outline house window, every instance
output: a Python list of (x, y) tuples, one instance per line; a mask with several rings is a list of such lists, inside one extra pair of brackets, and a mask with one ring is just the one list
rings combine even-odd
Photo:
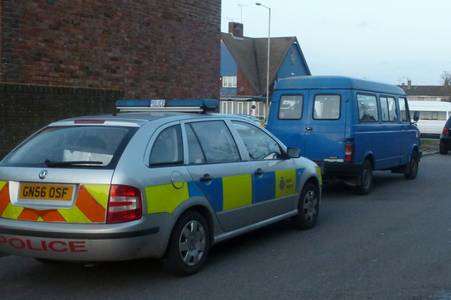
[(237, 77), (235, 76), (223, 76), (222, 80), (222, 84), (223, 88), (237, 88)]

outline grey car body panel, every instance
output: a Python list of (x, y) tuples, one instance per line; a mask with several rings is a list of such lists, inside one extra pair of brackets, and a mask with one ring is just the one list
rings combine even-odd
[[(116, 126), (120, 124), (139, 127), (125, 149), (114, 170), (84, 169), (48, 169), (49, 173), (44, 181), (37, 177), (42, 168), (24, 168), (0, 167), (0, 179), (10, 181), (23, 181), (57, 183), (117, 184), (134, 186), (142, 191), (143, 207), (143, 216), (142, 220), (121, 224), (75, 224), (28, 222), (0, 219), (0, 251), (13, 254), (41, 258), (76, 261), (102, 261), (123, 260), (147, 257), (161, 258), (165, 254), (173, 228), (181, 215), (192, 207), (203, 207), (209, 212), (212, 226), (212, 241), (218, 242), (292, 216), (297, 213), (299, 195), (272, 200), (230, 211), (215, 213), (207, 198), (203, 196), (192, 197), (180, 205), (171, 213), (147, 214), (146, 186), (168, 184), (176, 184), (198, 181), (200, 177), (207, 173), (214, 177), (220, 177), (238, 174), (252, 174), (260, 167), (265, 173), (290, 168), (303, 170), (302, 176), (297, 178), (299, 187), (303, 187), (307, 180), (314, 178), (317, 182), (321, 182), (316, 163), (304, 158), (268, 161), (250, 161), (244, 145), (231, 125), (231, 120), (241, 121), (256, 126), (244, 117), (234, 116), (178, 114), (179, 113), (134, 113), (115, 116), (92, 116), (69, 119), (52, 123), (51, 126), (68, 126), (76, 120), (99, 119), (107, 121), (104, 126)], [(188, 165), (188, 147), (184, 147), (185, 165), (169, 167), (153, 168), (149, 166), (150, 149), (159, 133), (167, 127), (180, 124), (185, 146), (187, 141), (183, 125), (188, 122), (196, 122), (206, 120), (222, 120), (226, 122), (236, 142), (242, 158), (241, 162), (222, 164)], [(44, 239), (51, 241), (56, 239), (69, 241), (84, 240), (89, 251), (81, 253), (51, 253), (34, 251), (18, 250), (5, 243), (1, 243), (1, 238), (22, 237), (34, 243), (38, 243)], [(52, 207), (38, 204), (29, 207), (36, 209), (48, 209)], [(267, 130), (261, 129), (276, 140), (285, 151), (285, 146)]]

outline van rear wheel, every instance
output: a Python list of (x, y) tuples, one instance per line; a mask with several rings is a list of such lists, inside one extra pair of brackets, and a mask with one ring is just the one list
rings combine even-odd
[(406, 179), (411, 180), (417, 179), (416, 178), (418, 173), (419, 165), (419, 155), (417, 151), (416, 151), (414, 152), (413, 153), (411, 159), (409, 163), (406, 167), (406, 171), (404, 175)]
[(367, 159), (364, 163), (360, 174), (358, 178), (357, 179), (356, 193), (360, 195), (366, 195), (370, 193), (372, 189), (373, 185), (373, 167), (371, 161)]

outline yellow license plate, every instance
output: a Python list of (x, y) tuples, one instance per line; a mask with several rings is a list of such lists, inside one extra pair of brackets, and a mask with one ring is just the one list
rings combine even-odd
[(74, 187), (73, 185), (57, 184), (49, 184), (27, 183), (21, 183), (19, 193), (19, 200), (34, 200), (57, 201), (71, 201), (73, 197)]

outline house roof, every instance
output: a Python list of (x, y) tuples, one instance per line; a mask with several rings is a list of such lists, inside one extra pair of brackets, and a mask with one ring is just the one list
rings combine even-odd
[[(266, 94), (267, 58), (267, 38), (263, 38), (235, 37), (231, 34), (226, 33), (222, 33), (222, 40), (225, 44), (236, 61), (240, 69), (249, 81), (253, 88), (261, 95)], [(275, 37), (271, 39), (270, 83), (276, 79), (277, 73), (284, 60), (290, 48), (293, 44), (298, 42), (296, 37)], [(304, 64), (310, 75), (308, 67), (302, 52), (299, 48)]]
[(387, 84), (339, 76), (303, 76), (299, 77), (293, 77), (279, 80), (276, 85), (276, 89), (282, 90), (289, 89), (322, 89), (326, 90), (343, 89), (350, 89), (398, 95), (405, 95), (404, 91), (400, 88), (394, 85)]
[(451, 86), (444, 86), (420, 85), (402, 85), (401, 88), (403, 88), (407, 95), (412, 96), (443, 96), (447, 97), (451, 96)]

